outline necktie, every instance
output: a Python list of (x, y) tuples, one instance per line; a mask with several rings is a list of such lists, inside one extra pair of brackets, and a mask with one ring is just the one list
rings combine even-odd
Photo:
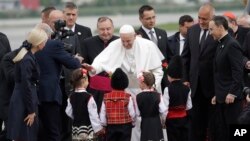
[(150, 30), (149, 32), (151, 41), (153, 41), (157, 46), (158, 44), (157, 40), (154, 35), (154, 31)]
[(200, 50), (202, 50), (204, 46), (206, 38), (207, 29), (204, 29), (204, 31), (200, 41)]

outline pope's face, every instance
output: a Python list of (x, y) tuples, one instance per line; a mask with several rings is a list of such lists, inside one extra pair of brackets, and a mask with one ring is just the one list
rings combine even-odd
[(121, 42), (122, 40), (122, 45), (127, 49), (129, 49), (133, 47), (133, 44), (136, 36), (135, 33), (122, 33), (121, 35), (120, 33)]

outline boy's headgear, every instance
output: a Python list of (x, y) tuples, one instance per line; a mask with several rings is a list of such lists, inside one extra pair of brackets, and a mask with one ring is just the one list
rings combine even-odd
[(117, 68), (113, 74), (112, 73), (111, 82), (111, 87), (114, 89), (119, 90), (123, 90), (127, 88), (128, 86), (129, 81), (127, 75), (123, 72), (121, 68)]
[(181, 56), (177, 55), (173, 57), (169, 64), (167, 69), (167, 73), (170, 77), (175, 78), (182, 78), (183, 74), (183, 64)]

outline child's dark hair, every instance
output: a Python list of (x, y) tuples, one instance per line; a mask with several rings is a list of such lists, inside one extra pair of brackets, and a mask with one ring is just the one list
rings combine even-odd
[(149, 72), (143, 72), (142, 74), (144, 78), (144, 81), (143, 82), (148, 86), (152, 87), (155, 83), (155, 77), (153, 73)]
[(77, 69), (72, 72), (71, 78), (70, 82), (73, 87), (75, 88), (81, 85), (82, 82), (80, 81), (83, 79), (87, 79), (87, 70), (80, 68), (81, 69)]
[(117, 68), (113, 74), (112, 73), (111, 82), (111, 87), (114, 89), (119, 90), (123, 90), (127, 88), (129, 83), (128, 77), (127, 76), (124, 71), (120, 68)]

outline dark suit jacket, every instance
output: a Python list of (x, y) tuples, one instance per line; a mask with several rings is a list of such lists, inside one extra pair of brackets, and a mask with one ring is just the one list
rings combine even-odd
[(213, 61), (215, 54), (217, 43), (213, 38), (211, 35), (208, 35), (205, 42), (203, 49), (200, 51), (199, 46), (199, 41), (201, 29), (198, 23), (194, 25), (188, 31), (187, 35), (186, 40), (182, 54), (184, 66), (184, 81), (189, 81), (191, 86), (192, 93), (192, 97), (196, 94), (196, 90), (199, 82), (202, 92), (207, 98), (211, 98), (214, 94), (214, 90), (213, 69)]
[[(77, 35), (76, 34), (72, 36), (69, 36), (63, 39), (62, 42), (64, 43), (64, 47), (66, 51), (70, 53), (72, 55), (81, 54), (81, 52), (80, 43)], [(72, 87), (70, 83), (70, 81), (72, 70), (68, 69), (65, 67), (63, 67), (63, 72), (62, 76), (65, 78), (64, 81), (61, 81), (64, 86), (63, 90), (63, 94), (66, 94), (66, 100), (67, 98), (67, 97), (70, 93), (72, 89)]]
[(75, 24), (75, 35), (76, 33), (78, 37), (80, 41), (81, 41), (89, 37), (92, 37), (91, 29), (88, 27), (77, 24)]
[(245, 65), (248, 60), (250, 60), (250, 33), (249, 31), (246, 35), (246, 39), (243, 45), (243, 49), (244, 55), (243, 64)]
[(180, 49), (180, 40), (179, 36), (180, 32), (176, 32), (175, 34), (169, 37), (168, 36), (168, 41), (170, 49), (173, 55), (179, 55)]
[(216, 99), (219, 103), (223, 103), (225, 102), (225, 98), (229, 93), (235, 95), (238, 100), (242, 97), (243, 81), (243, 66), (242, 61), (243, 57), (241, 48), (239, 44), (234, 38), (229, 35), (226, 35), (221, 39), (216, 51), (214, 67), (214, 73), (215, 91)]
[(236, 34), (234, 36), (237, 41), (238, 41), (241, 46), (243, 46), (244, 42), (246, 38), (247, 33), (250, 31), (250, 28), (246, 28), (241, 26), (238, 26), (238, 30)]
[(10, 46), (9, 41), (6, 35), (0, 32), (0, 61), (1, 61), (3, 56), (7, 53), (11, 51), (11, 47)]
[[(246, 65), (247, 61), (249, 61), (250, 59), (250, 33), (249, 31), (246, 35), (245, 42), (244, 40), (243, 47), (243, 56), (244, 54), (243, 59), (243, 65)], [(244, 67), (245, 68), (244, 71), (244, 79), (245, 85), (249, 87), (250, 85), (250, 79), (248, 75), (249, 72), (250, 74), (250, 70), (249, 70)]]
[[(84, 40), (83, 43), (82, 54), (84, 58), (84, 62), (89, 63), (87, 64), (92, 64), (93, 61), (97, 55), (101, 53), (104, 49), (104, 44), (103, 40), (100, 39), (98, 35), (96, 36), (94, 36), (90, 38)], [(113, 36), (108, 42), (108, 44), (113, 41), (119, 38), (118, 36)]]
[(68, 53), (64, 50), (63, 45), (61, 42), (53, 40), (49, 40), (43, 50), (37, 53), (36, 52), (36, 57), (41, 70), (38, 95), (39, 97), (40, 102), (56, 102), (59, 104), (63, 103), (62, 102), (62, 95), (59, 83), (60, 83), (60, 76), (62, 69), (62, 65), (70, 69), (75, 69), (81, 67), (81, 66), (78, 60), (74, 58)]
[[(169, 47), (168, 41), (167, 32), (163, 30), (158, 28), (154, 28), (157, 38), (158, 42), (158, 47), (165, 58), (165, 61), (166, 59), (168, 63), (173, 55)], [(142, 33), (142, 37), (147, 39), (150, 40), (150, 37), (148, 37), (147, 33), (144, 31), (142, 27), (140, 27), (138, 31), (140, 31)]]
[(1, 79), (0, 84), (0, 119), (2, 119), (6, 120), (8, 115), (8, 109), (11, 96), (14, 89), (14, 83), (15, 85), (14, 76), (15, 65), (14, 62), (12, 60), (17, 54), (18, 53), (20, 49), (17, 49), (4, 55), (0, 64), (1, 67), (0, 68)]
[(81, 50), (83, 47), (83, 43), (84, 39), (91, 37), (92, 37), (91, 29), (88, 27), (77, 24), (75, 24), (75, 32), (74, 30), (75, 34), (77, 34), (79, 41)]
[(74, 36), (69, 36), (63, 39), (62, 41), (64, 44), (64, 46), (65, 50), (73, 55), (75, 55), (77, 53), (81, 54), (79, 53), (81, 53), (80, 49), (81, 51), (80, 46), (80, 42), (77, 35), (72, 35)]
[(6, 35), (0, 32), (0, 111), (3, 111), (1, 112), (0, 113), (0, 119), (6, 119), (7, 117), (8, 111), (8, 107), (11, 93), (9, 92), (8, 85), (4, 71), (5, 67), (2, 62), (2, 60), (7, 53), (11, 51), (11, 47), (10, 46), (9, 41)]

